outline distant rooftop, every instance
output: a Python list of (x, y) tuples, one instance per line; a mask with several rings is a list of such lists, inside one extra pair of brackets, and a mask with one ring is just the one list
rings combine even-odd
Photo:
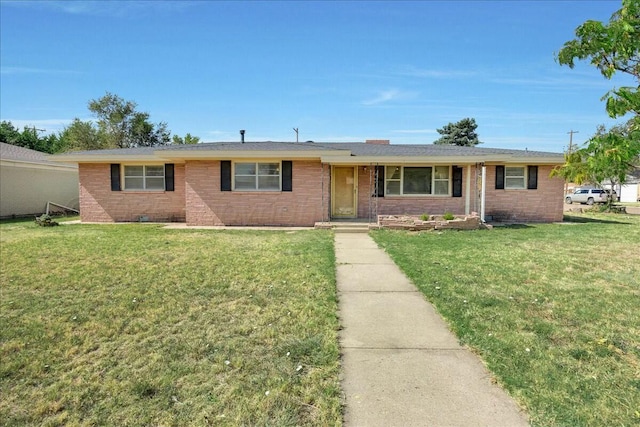
[(37, 164), (44, 164), (54, 166), (61, 166), (59, 162), (54, 162), (49, 160), (48, 154), (34, 150), (10, 144), (0, 142), (0, 159), (4, 160)]

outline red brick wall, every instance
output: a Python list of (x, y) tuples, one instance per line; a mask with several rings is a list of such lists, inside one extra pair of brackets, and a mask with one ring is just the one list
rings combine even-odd
[[(292, 161), (292, 192), (250, 192), (220, 191), (220, 161), (189, 161), (186, 167), (186, 220), (188, 225), (270, 225), (293, 226), (312, 226), (317, 222), (327, 218), (330, 189), (329, 166), (323, 167), (319, 161)], [(323, 204), (323, 168), (324, 170), (324, 209)]]
[[(534, 190), (495, 190), (495, 166), (488, 165), (487, 170), (485, 215), (490, 215), (499, 220), (535, 222), (546, 222), (561, 221), (563, 217), (563, 201), (564, 181), (559, 178), (549, 178), (553, 166), (538, 166), (538, 188)], [(468, 167), (463, 166), (463, 184), (462, 197), (425, 196), (421, 197), (387, 196), (378, 198), (378, 215), (420, 215), (424, 213), (437, 215), (449, 212), (456, 214), (465, 214), (465, 208)], [(369, 218), (369, 198), (372, 193), (369, 184), (374, 182), (370, 177), (371, 167), (365, 171), (361, 165), (358, 169), (358, 218)], [(478, 178), (478, 191), (474, 191), (476, 180), (476, 174), (475, 167), (471, 167), (471, 190), (469, 212), (480, 211), (479, 200), (473, 199), (479, 196), (480, 183)]]
[[(465, 213), (466, 178), (467, 168), (463, 168), (463, 184), (462, 197), (440, 196), (419, 196), (415, 197), (407, 196), (386, 196), (377, 198), (378, 212), (379, 215), (420, 215), (424, 214), (435, 215), (440, 215), (448, 212), (461, 215)], [(367, 167), (367, 171), (364, 171), (364, 167), (358, 166), (358, 217), (367, 219), (369, 216), (369, 199), (375, 185), (373, 178), (370, 174), (372, 171), (372, 167)], [(375, 198), (372, 198), (370, 202), (375, 203)]]
[(174, 179), (175, 191), (156, 191), (150, 192), (138, 191), (134, 192), (122, 191), (111, 191), (109, 164), (79, 164), (80, 193), (80, 206), (81, 220), (85, 222), (117, 222), (138, 221), (140, 216), (146, 216), (151, 221), (163, 222), (174, 221), (185, 221), (185, 206), (184, 165), (175, 164)]
[(518, 189), (495, 190), (495, 179), (496, 167), (492, 165), (487, 165), (486, 197), (485, 216), (492, 215), (494, 219), (501, 220), (535, 222), (546, 222), (563, 221), (563, 206), (564, 180), (556, 177), (552, 178), (548, 176), (554, 166), (538, 166), (538, 185), (536, 190)]
[[(330, 197), (330, 169), (328, 165), (322, 166), (319, 161), (293, 161), (293, 192), (220, 192), (220, 161), (191, 161), (185, 165), (175, 164), (175, 192), (144, 192), (110, 191), (110, 164), (79, 164), (81, 220), (87, 222), (105, 222), (138, 221), (140, 216), (146, 216), (152, 221), (185, 221), (190, 225), (264, 225), (311, 226), (318, 221), (328, 220)], [(487, 170), (486, 214), (502, 220), (550, 222), (563, 220), (563, 179), (548, 177), (553, 166), (538, 166), (538, 190), (495, 190), (495, 166), (488, 165)], [(378, 197), (378, 214), (440, 214), (447, 212), (465, 214), (466, 189), (468, 168), (464, 166), (462, 197), (437, 196), (415, 197)], [(369, 199), (371, 194), (369, 173), (361, 165), (358, 169), (358, 218), (369, 218)], [(474, 199), (475, 173), (472, 167), (470, 211), (478, 210)]]

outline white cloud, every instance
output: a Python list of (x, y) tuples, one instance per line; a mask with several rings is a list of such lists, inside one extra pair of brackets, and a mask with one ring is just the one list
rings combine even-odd
[(391, 101), (395, 101), (401, 99), (413, 98), (416, 94), (415, 93), (402, 91), (395, 89), (389, 89), (391, 90), (380, 91), (377, 96), (362, 101), (361, 104), (365, 106), (373, 106), (383, 104)]
[(75, 74), (80, 72), (69, 70), (47, 69), (42, 68), (22, 67), (4, 66), (0, 68), (0, 74), (4, 74), (6, 75), (13, 74)]
[(198, 4), (200, 2), (188, 1), (102, 1), (25, 1), (7, 2), (6, 4), (11, 6), (18, 7), (45, 8), (51, 10), (55, 10), (70, 14), (77, 15), (107, 16), (112, 17), (125, 17), (134, 16), (140, 12), (152, 10), (160, 11), (164, 11), (172, 13)]
[(38, 129), (45, 134), (55, 133), (62, 130), (71, 123), (74, 119), (31, 119), (33, 120), (25, 119), (3, 119), (1, 120), (11, 122), (14, 127), (22, 131), (25, 126), (30, 128), (34, 127)]
[(408, 66), (397, 73), (404, 76), (424, 78), (453, 78), (457, 79), (465, 77), (469, 77), (477, 75), (477, 71), (464, 70), (442, 69), (427, 69)]
[(576, 78), (572, 76), (567, 76), (565, 77), (546, 77), (542, 78), (532, 77), (511, 77), (495, 78), (489, 79), (490, 82), (502, 84), (517, 85), (525, 87), (547, 86), (564, 88), (580, 86), (581, 87), (599, 87), (606, 88), (612, 85), (611, 83), (603, 79), (591, 78)]

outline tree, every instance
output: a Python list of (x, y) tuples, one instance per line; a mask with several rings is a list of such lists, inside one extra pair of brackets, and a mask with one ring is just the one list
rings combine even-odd
[(44, 136), (40, 136), (39, 132), (43, 131), (33, 127), (24, 126), (22, 133), (9, 121), (2, 121), (0, 124), (0, 142), (6, 143), (27, 148), (46, 153), (52, 154), (60, 151), (61, 147), (61, 141), (55, 134), (51, 134)]
[(0, 124), (0, 142), (1, 142), (13, 145), (19, 145), (21, 134), (18, 129), (14, 127), (10, 121), (2, 121)]
[(450, 123), (446, 125), (441, 129), (437, 129), (437, 132), (443, 136), (435, 141), (434, 144), (445, 145), (472, 146), (482, 143), (478, 138), (476, 131), (477, 125), (474, 118), (465, 118), (456, 123)]
[(106, 148), (104, 139), (100, 138), (98, 131), (94, 124), (90, 121), (82, 121), (76, 117), (72, 123), (63, 130), (60, 135), (60, 138), (63, 143), (64, 151), (91, 150), (96, 150)]
[[(125, 100), (116, 95), (107, 92), (102, 98), (90, 100), (87, 107), (96, 117), (96, 122), (90, 121), (83, 121), (77, 118), (57, 135), (40, 136), (41, 130), (34, 127), (27, 127), (21, 132), (8, 121), (0, 121), (0, 141), (52, 154), (73, 150), (94, 150), (116, 148), (126, 148), (165, 145), (171, 143), (171, 133), (164, 122), (154, 124), (150, 122), (148, 113), (136, 111), (137, 106), (134, 102)], [(187, 133), (184, 138), (177, 136), (173, 139), (174, 143), (187, 144), (195, 144), (199, 142), (200, 138)]]
[(174, 135), (173, 138), (172, 143), (175, 144), (195, 144), (199, 143), (200, 139), (199, 137), (195, 136), (193, 136), (189, 133), (187, 133), (184, 138), (181, 137), (177, 135)]
[(97, 118), (99, 144), (105, 148), (128, 148), (142, 146), (150, 146), (165, 145), (170, 142), (170, 133), (167, 129), (166, 123), (153, 124), (149, 122), (149, 113), (136, 111), (137, 104), (131, 101), (126, 101), (118, 96), (107, 92), (102, 98), (91, 100), (88, 104), (88, 108)]
[(579, 185), (589, 183), (601, 186), (605, 183), (615, 186), (626, 182), (628, 172), (635, 167), (640, 166), (640, 132), (635, 125), (633, 118), (625, 124), (615, 126), (608, 130), (601, 125), (594, 136), (586, 143), (584, 147), (565, 155), (565, 164), (553, 171), (553, 175), (560, 176)]
[[(612, 15), (608, 24), (597, 21), (589, 20), (575, 29), (576, 39), (566, 42), (557, 55), (557, 59), (560, 65), (567, 65), (573, 69), (576, 60), (590, 59), (591, 64), (597, 68), (605, 78), (610, 79), (618, 72), (629, 74), (640, 83), (640, 0), (622, 0), (622, 8)], [(611, 117), (620, 117), (629, 112), (640, 114), (640, 86), (634, 87), (623, 87), (612, 90), (603, 97), (607, 99), (606, 110)]]
[(557, 56), (558, 63), (574, 68), (575, 60), (590, 59), (591, 64), (595, 66), (605, 78), (610, 79), (617, 72), (629, 74), (639, 83), (636, 87), (623, 87), (609, 91), (605, 96), (607, 113), (611, 118), (621, 117), (631, 112), (633, 116), (626, 124), (615, 126), (607, 131), (602, 125), (584, 147), (566, 155), (564, 165), (555, 169), (553, 173), (580, 184), (587, 182), (599, 184), (609, 180), (613, 185), (625, 183), (629, 172), (640, 165), (640, 0), (622, 0), (622, 8), (612, 15), (608, 24), (590, 20), (579, 26), (576, 30), (577, 38), (564, 44)]

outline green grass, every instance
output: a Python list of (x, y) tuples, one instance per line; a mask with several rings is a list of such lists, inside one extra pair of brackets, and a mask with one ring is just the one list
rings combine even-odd
[(132, 426), (241, 425), (341, 425), (337, 307), (332, 233), (325, 231), (277, 232), (166, 230), (156, 225), (69, 225), (42, 229), (30, 221), (11, 221), (0, 224), (1, 264), (0, 339), (0, 424), (5, 426), (108, 425)]
[(480, 355), (496, 378), (527, 411), (533, 426), (625, 426), (640, 425), (640, 217), (617, 215), (582, 215), (565, 218), (571, 223), (504, 227), (491, 230), (412, 233), (399, 231), (376, 231), (372, 236), (391, 256), (447, 320), (461, 341)]

